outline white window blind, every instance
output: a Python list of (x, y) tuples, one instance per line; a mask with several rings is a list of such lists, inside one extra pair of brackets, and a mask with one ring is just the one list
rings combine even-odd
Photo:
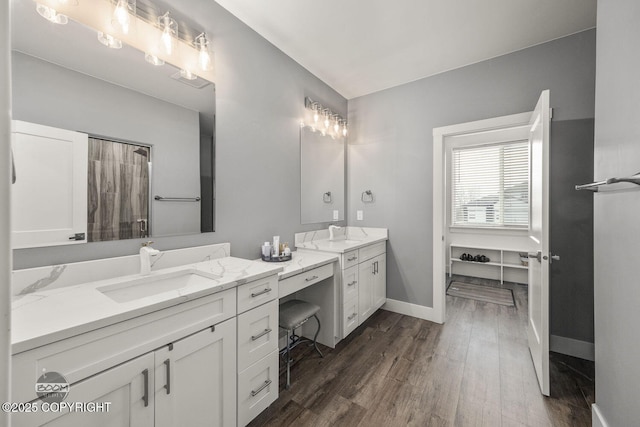
[(467, 147), (452, 148), (452, 198), (452, 226), (513, 228), (529, 228), (529, 141), (513, 141), (513, 142)]

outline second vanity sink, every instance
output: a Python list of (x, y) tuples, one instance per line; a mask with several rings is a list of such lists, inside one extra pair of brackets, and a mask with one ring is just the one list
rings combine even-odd
[(120, 303), (124, 303), (159, 294), (189, 287), (197, 287), (202, 288), (214, 286), (218, 284), (215, 278), (209, 274), (205, 275), (200, 271), (193, 269), (189, 269), (160, 274), (154, 274), (146, 276), (130, 278), (110, 285), (95, 288), (100, 292), (114, 301)]

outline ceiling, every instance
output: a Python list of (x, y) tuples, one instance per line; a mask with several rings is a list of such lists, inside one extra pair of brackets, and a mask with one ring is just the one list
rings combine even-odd
[(360, 96), (505, 54), (595, 27), (596, 23), (596, 0), (330, 0), (313, 1), (297, 0), (215, 0), (221, 5), (285, 53), (348, 99)]

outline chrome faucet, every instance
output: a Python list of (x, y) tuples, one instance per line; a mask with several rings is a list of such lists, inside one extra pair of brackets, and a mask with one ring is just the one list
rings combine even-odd
[(335, 230), (337, 230), (341, 228), (341, 227), (335, 225), (331, 225), (328, 227), (329, 233), (329, 240), (334, 240), (335, 234), (334, 236)]
[(140, 274), (143, 275), (149, 275), (151, 271), (151, 259), (158, 256), (160, 253), (160, 251), (151, 247), (152, 241), (143, 242), (139, 252), (140, 256), (140, 263), (141, 267)]

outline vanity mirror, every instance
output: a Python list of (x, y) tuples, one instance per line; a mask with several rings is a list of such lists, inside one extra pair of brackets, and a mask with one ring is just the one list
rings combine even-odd
[(301, 173), (301, 224), (308, 224), (344, 220), (345, 192), (345, 146), (344, 137), (324, 135), (321, 131), (315, 130), (309, 126), (303, 126), (300, 131)]
[[(101, 139), (134, 146), (132, 153), (139, 152), (135, 160), (149, 162), (149, 185), (138, 185), (146, 194), (135, 192), (129, 198), (148, 202), (148, 218), (124, 218), (118, 208), (102, 211), (108, 221), (116, 225), (123, 221), (147, 220), (145, 237), (187, 234), (214, 231), (215, 85), (201, 77), (191, 80), (168, 62), (162, 66), (155, 66), (145, 60), (145, 53), (124, 44), (118, 50), (104, 46), (98, 40), (96, 31), (70, 19), (65, 26), (46, 21), (36, 10), (36, 2), (12, 0), (11, 4), (12, 22), (12, 111), (15, 120), (86, 134), (89, 139)], [(123, 185), (94, 170), (104, 178), (102, 193), (124, 192)], [(27, 168), (21, 168), (16, 155), (16, 178), (23, 181), (35, 178)], [(121, 166), (110, 162), (112, 176), (122, 176)], [(40, 206), (46, 214), (47, 207), (43, 201), (34, 200), (32, 205)], [(123, 233), (117, 238), (135, 238), (143, 235)], [(31, 224), (35, 231), (47, 225)], [(113, 185), (113, 191), (105, 191), (104, 185)], [(179, 23), (182, 17), (172, 15)], [(107, 208), (117, 205), (106, 203)]]

